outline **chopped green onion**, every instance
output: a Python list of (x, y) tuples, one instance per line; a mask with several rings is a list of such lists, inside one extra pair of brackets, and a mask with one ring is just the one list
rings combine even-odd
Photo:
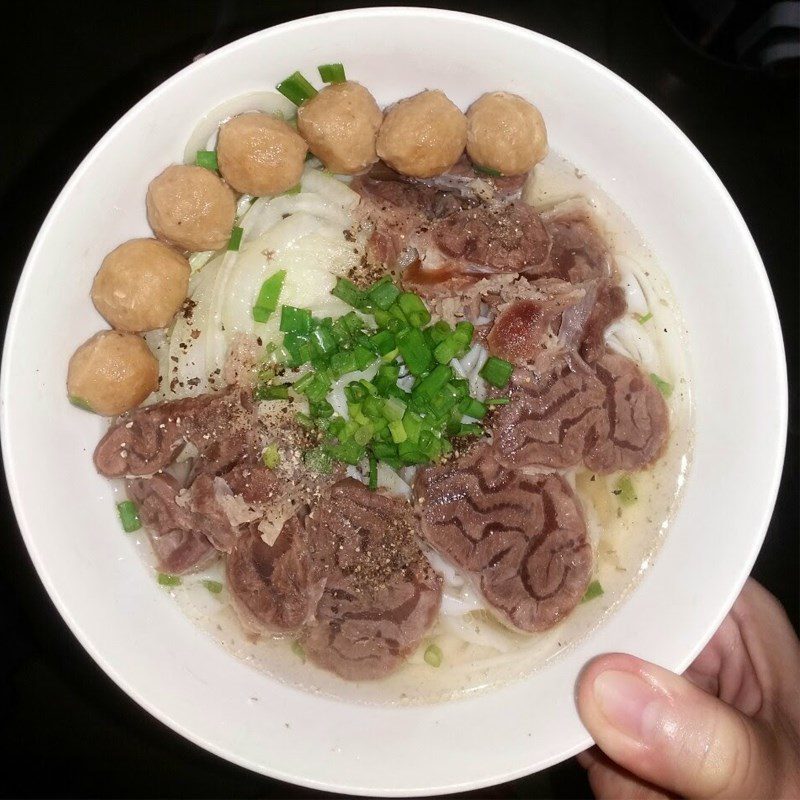
[(368, 488), (374, 492), (377, 488), (377, 481), (378, 477), (377, 472), (377, 458), (372, 454), (369, 455), (369, 479)]
[(455, 435), (460, 437), (463, 436), (480, 436), (484, 433), (482, 426), (477, 424), (462, 424), (459, 430)]
[(289, 399), (289, 387), (284, 385), (270, 386), (272, 385), (258, 386), (254, 393), (254, 399), (267, 401), (268, 400), (285, 400)]
[(487, 412), (487, 406), (474, 398), (470, 397), (465, 397), (459, 404), (459, 410), (465, 415), (477, 419), (483, 419)]
[(141, 528), (141, 524), (137, 507), (132, 501), (126, 500), (117, 504), (117, 510), (124, 531), (127, 533), (133, 532)]
[(181, 585), (182, 581), (180, 576), (164, 573), (159, 573), (157, 580), (160, 585), (165, 586), (170, 586), (172, 587)]
[(359, 309), (364, 302), (365, 294), (357, 286), (350, 281), (344, 278), (337, 278), (336, 284), (331, 293), (349, 305)]
[(424, 661), (429, 665), (435, 668), (440, 667), (443, 659), (443, 655), (441, 649), (435, 644), (430, 644), (426, 649), (424, 653)]
[(415, 386), (412, 392), (412, 397), (421, 399), (424, 401), (429, 401), (443, 389), (453, 376), (452, 368), (446, 365), (439, 364), (432, 371)]
[(415, 376), (420, 376), (428, 370), (432, 361), (432, 354), (421, 331), (417, 328), (411, 328), (399, 335), (397, 341), (398, 350), (406, 364), (410, 373)]
[(296, 421), (303, 427), (310, 430), (314, 428), (315, 424), (312, 418), (302, 412), (298, 412), (295, 416)]
[(243, 233), (243, 229), (238, 226), (234, 226), (232, 229), (230, 238), (227, 247), (228, 251), (238, 251), (241, 243)]
[(306, 656), (304, 649), (298, 640), (293, 640), (290, 648), (292, 653), (302, 660), (305, 664)]
[(428, 330), (431, 340), (434, 346), (445, 340), (453, 331), (450, 326), (446, 321), (440, 320), (430, 327)]
[(649, 312), (643, 315), (641, 314), (635, 314), (635, 317), (639, 323), (643, 325), (651, 319), (652, 319), (653, 315), (651, 312)]
[(589, 585), (581, 601), (582, 603), (587, 602), (603, 595), (604, 591), (602, 586), (598, 580), (592, 580)]
[(279, 299), (283, 286), (286, 275), (286, 270), (279, 270), (267, 279), (262, 285), (253, 308), (253, 317), (256, 322), (265, 323), (271, 315), (277, 308)]
[(305, 101), (315, 96), (318, 92), (299, 71), (297, 71), (276, 85), (276, 89), (294, 104), (299, 106)]
[(392, 420), (389, 424), (389, 430), (391, 434), (392, 441), (396, 444), (404, 443), (408, 438), (408, 434), (406, 429), (402, 420)]
[(395, 350), (396, 340), (394, 334), (387, 330), (383, 330), (369, 337), (370, 344), (379, 355), (384, 356)]
[(280, 325), (280, 331), (287, 333), (294, 333), (302, 335), (310, 334), (312, 327), (312, 317), (311, 310), (284, 305), (282, 309)]
[(509, 362), (490, 355), (479, 374), (486, 380), (486, 381), (497, 388), (505, 388), (509, 381), (513, 372), (514, 366)]
[(218, 171), (218, 166), (217, 155), (215, 151), (209, 151), (201, 150), (196, 152), (196, 165), (213, 171)]
[(89, 403), (84, 399), (74, 395), (69, 395), (68, 398), (70, 403), (75, 406), (81, 409), (86, 411), (93, 412), (93, 410)]
[(510, 403), (510, 397), (506, 396), (501, 397), (491, 398), (485, 400), (484, 404), (488, 406), (503, 405)]
[(207, 579), (202, 580), (202, 584), (210, 593), (215, 594), (220, 594), (223, 588), (223, 584), (218, 581)]
[(367, 293), (367, 302), (385, 311), (389, 309), (401, 293), (399, 289), (395, 286), (390, 277), (387, 276), (375, 283)]
[(417, 328), (422, 327), (430, 321), (430, 314), (420, 297), (415, 294), (408, 292), (403, 292), (397, 299), (398, 306), (411, 324)]
[(382, 412), (384, 417), (389, 421), (402, 420), (406, 410), (407, 406), (403, 401), (394, 397), (388, 397), (383, 405)]
[(312, 471), (322, 474), (330, 474), (333, 470), (333, 461), (329, 453), (322, 447), (316, 447), (306, 452), (304, 456), (304, 463)]
[(618, 498), (622, 505), (632, 505), (638, 500), (637, 495), (630, 476), (624, 475), (617, 481), (616, 488), (612, 491)]
[(502, 173), (498, 170), (493, 168), (480, 165), (473, 163), (473, 167), (476, 172), (484, 174), (488, 176), (495, 177), (502, 177)]
[(673, 391), (673, 386), (669, 383), (661, 378), (656, 373), (650, 373), (649, 376), (651, 380), (664, 397), (669, 397)]
[(278, 448), (275, 444), (269, 444), (264, 450), (262, 454), (262, 463), (269, 469), (274, 469), (279, 465), (281, 458)]
[(342, 83), (346, 81), (344, 66), (340, 63), (332, 63), (318, 66), (320, 77), (325, 83)]

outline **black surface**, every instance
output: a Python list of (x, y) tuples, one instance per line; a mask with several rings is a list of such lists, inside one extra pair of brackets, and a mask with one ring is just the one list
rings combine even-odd
[[(798, 91), (796, 77), (764, 74), (707, 57), (688, 41), (697, 33), (678, 34), (658, 3), (641, 0), (534, 1), (522, 3), (452, 3), (451, 8), (493, 15), (559, 39), (605, 64), (650, 97), (686, 132), (720, 175), (749, 224), (769, 272), (784, 327), (791, 384), (790, 437), (784, 479), (773, 522), (753, 573), (783, 601), (794, 623), (798, 625), (798, 284)], [(2, 299), (6, 316), (18, 276), (37, 229), (60, 188), (92, 145), (131, 105), (200, 52), (208, 52), (240, 36), (291, 18), (347, 6), (332, 3), (262, 2), (106, 3), (96, 9), (80, 4), (17, 6), (26, 24), (4, 30), (4, 84), (0, 186), (2, 237)], [(3, 651), (0, 693), (2, 735), (0, 789), (2, 796), (105, 797), (303, 797), (319, 795), (256, 776), (201, 751), (157, 723), (113, 685), (75, 641), (51, 605), (23, 549), (3, 483), (1, 544), (4, 600), (0, 629)], [(532, 777), (473, 795), (484, 797), (588, 797), (586, 778), (573, 761)], [(747, 319), (731, 319), (730, 325), (748, 325)]]

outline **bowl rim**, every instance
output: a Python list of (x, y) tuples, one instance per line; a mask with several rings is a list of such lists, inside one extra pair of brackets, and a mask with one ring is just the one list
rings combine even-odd
[[(234, 40), (203, 56), (203, 62), (222, 59), (260, 37), (313, 26), (330, 19), (409, 18), (464, 21), (526, 37), (567, 54), (644, 105), (681, 140), (719, 196), (747, 244), (747, 258), (757, 265), (759, 288), (765, 298), (770, 344), (777, 358), (779, 389), (775, 411), (780, 435), (772, 460), (773, 468), (769, 478), (769, 489), (762, 501), (758, 535), (752, 536), (749, 553), (743, 561), (739, 581), (730, 585), (727, 596), (696, 646), (673, 666), (674, 671), (681, 672), (690, 664), (715, 632), (733, 604), (750, 572), (765, 537), (778, 494), (784, 464), (788, 418), (788, 378), (782, 331), (774, 297), (764, 265), (752, 236), (739, 210), (719, 177), (700, 151), (674, 122), (644, 94), (608, 68), (576, 49), (528, 28), (481, 15), (424, 7), (395, 6), (359, 8), (306, 16), (263, 29)], [(13, 347), (25, 289), (33, 273), (33, 267), (51, 226), (65, 204), (72, 188), (89, 168), (95, 157), (138, 110), (177, 83), (194, 65), (194, 61), (172, 75), (135, 103), (97, 142), (84, 157), (61, 190), (38, 230), (19, 278), (7, 324), (0, 380), (0, 437), (7, 483), (18, 526), (32, 562), (51, 600), (72, 633), (98, 666), (133, 700), (159, 721), (194, 744), (230, 762), (269, 777), (313, 789), (362, 795), (375, 795), (375, 787), (331, 783), (255, 763), (193, 732), (138, 692), (95, 645), (65, 604), (35, 543), (22, 501), (9, 437), (10, 424), (7, 398), (12, 390), (8, 357)], [(381, 796), (400, 796), (442, 794), (487, 787), (531, 774), (530, 766), (524, 766), (482, 779), (408, 791), (381, 789)], [(536, 771), (545, 769), (582, 751), (593, 743), (588, 736), (571, 749), (537, 762)]]

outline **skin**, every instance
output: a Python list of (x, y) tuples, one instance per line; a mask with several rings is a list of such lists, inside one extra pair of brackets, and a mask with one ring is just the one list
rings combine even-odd
[(578, 712), (597, 745), (577, 758), (587, 771), (596, 798), (719, 798), (800, 798), (800, 643), (782, 607), (773, 596), (751, 578), (713, 638), (682, 677), (629, 655), (611, 654), (598, 657), (587, 665), (577, 684)]

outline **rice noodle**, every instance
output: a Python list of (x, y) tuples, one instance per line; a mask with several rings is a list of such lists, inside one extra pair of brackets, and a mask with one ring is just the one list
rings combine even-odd
[(213, 108), (200, 119), (189, 138), (184, 151), (184, 164), (194, 164), (197, 151), (211, 149), (215, 146), (216, 136), (219, 126), (229, 118), (250, 111), (261, 111), (268, 114), (289, 119), (296, 115), (296, 107), (288, 99), (275, 92), (256, 91), (227, 100)]

